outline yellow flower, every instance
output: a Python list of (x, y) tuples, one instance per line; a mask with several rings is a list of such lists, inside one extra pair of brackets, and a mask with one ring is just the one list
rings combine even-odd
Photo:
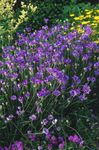
[(94, 11), (89, 11), (85, 13), (88, 15), (90, 14)]
[(83, 29), (79, 28), (78, 31), (79, 33), (83, 33), (84, 32)]
[(82, 24), (85, 25), (91, 22), (89, 21), (83, 21)]
[(84, 19), (84, 15), (82, 15), (78, 17), (80, 19), (78, 20), (83, 20)]
[(75, 14), (70, 14), (71, 17), (75, 16)]
[(95, 16), (94, 18), (95, 20), (99, 20), (99, 16)]
[(99, 10), (97, 10), (95, 11), (99, 13)]
[(87, 14), (84, 18), (84, 19), (88, 18), (92, 18), (91, 17), (90, 13), (88, 16)]
[(73, 30), (76, 28), (72, 27), (69, 29)]
[(78, 25), (77, 28), (80, 28), (80, 25)]
[(79, 20), (79, 17), (75, 17), (74, 20)]

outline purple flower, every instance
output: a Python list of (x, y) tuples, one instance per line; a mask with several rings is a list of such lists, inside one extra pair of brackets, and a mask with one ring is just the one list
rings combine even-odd
[(7, 118), (6, 116), (6, 120), (7, 122), (12, 120), (14, 117), (11, 113)]
[(88, 86), (87, 82), (84, 86), (83, 84), (83, 90), (84, 94), (89, 94), (91, 91), (90, 86)]
[(30, 92), (28, 92), (24, 95), (28, 98), (30, 97)]
[(70, 90), (70, 94), (73, 98), (74, 97), (80, 94), (80, 89), (79, 88), (77, 89)]
[(83, 56), (83, 60), (87, 61), (89, 59), (89, 55), (88, 54), (84, 54)]
[(46, 135), (50, 134), (49, 133), (49, 130), (47, 128), (43, 128), (43, 129), (42, 133)]
[(34, 142), (36, 139), (36, 135), (32, 133), (28, 135), (30, 136), (29, 137), (32, 142)]
[(38, 117), (34, 114), (30, 116), (29, 119), (33, 121), (35, 121), (37, 118)]
[(95, 68), (99, 68), (99, 62), (96, 62), (94, 65)]
[(79, 138), (78, 137), (77, 135), (72, 135), (74, 136), (70, 136), (69, 135), (68, 140), (73, 142), (77, 142)]
[(60, 91), (58, 90), (56, 90), (52, 93), (56, 96), (59, 96), (60, 95)]
[(38, 150), (43, 150), (42, 146), (38, 146)]
[(12, 95), (11, 98), (11, 100), (15, 101), (17, 98), (15, 95)]
[(18, 150), (23, 150), (23, 143), (20, 141), (16, 141), (15, 144)]
[(80, 82), (80, 80), (78, 76), (74, 75), (73, 77), (73, 81), (77, 84), (81, 83)]
[(72, 135), (68, 137), (68, 140), (74, 143), (80, 144), (80, 146), (83, 146), (84, 142), (79, 136), (75, 134), (76, 135)]
[(24, 110), (22, 110), (20, 106), (18, 106), (16, 112), (17, 115), (20, 116), (24, 114)]
[(28, 80), (26, 79), (21, 83), (25, 86), (27, 86), (28, 82)]
[(96, 76), (99, 76), (99, 69), (97, 70), (94, 71), (94, 72)]
[(22, 96), (21, 95), (18, 99), (18, 100), (22, 105), (24, 98), (23, 96)]
[(86, 98), (85, 94), (81, 95), (80, 94), (79, 98), (82, 102), (83, 101), (87, 99), (87, 96)]
[(12, 79), (16, 79), (18, 76), (18, 74), (16, 73), (12, 73), (14, 74), (10, 74), (10, 76)]
[(48, 120), (46, 119), (42, 119), (44, 120), (40, 123), (43, 125), (47, 125), (48, 124)]
[(88, 76), (87, 81), (91, 81), (93, 84), (96, 80), (95, 77), (89, 77)]
[(41, 97), (48, 96), (50, 93), (50, 91), (45, 88), (44, 88), (36, 94), (38, 95), (36, 96)]
[(59, 144), (58, 143), (57, 138), (54, 136), (52, 136), (51, 139), (51, 143), (55, 145)]
[(65, 143), (63, 142), (59, 144), (59, 149), (62, 149), (60, 150), (64, 149)]
[(54, 119), (53, 115), (49, 114), (51, 115), (48, 115), (48, 120), (53, 120)]
[(45, 18), (44, 21), (46, 24), (48, 23), (49, 19), (47, 18)]
[(69, 64), (71, 63), (71, 59), (69, 58), (65, 59), (64, 58), (64, 63)]

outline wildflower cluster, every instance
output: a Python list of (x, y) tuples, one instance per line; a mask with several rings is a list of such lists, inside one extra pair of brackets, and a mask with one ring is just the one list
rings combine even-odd
[[(3, 48), (2, 60), (0, 62), (0, 93), (2, 96), (3, 101), (1, 102), (2, 110), (1, 119), (4, 126), (12, 128), (12, 125), (16, 130), (16, 134), (14, 138), (16, 141), (21, 140), (25, 138), (27, 142), (26, 147), (39, 150), (46, 149), (50, 150), (54, 148), (64, 149), (66, 137), (65, 137), (60, 129), (60, 125), (58, 129), (58, 124), (61, 120), (62, 113), (66, 110), (67, 105), (73, 102), (78, 100), (81, 102), (87, 100), (90, 93), (96, 80), (96, 77), (99, 76), (99, 58), (98, 56), (99, 52), (98, 47), (96, 43), (91, 41), (89, 37), (92, 33), (92, 29), (88, 26), (83, 28), (84, 32), (81, 34), (76, 30), (69, 32), (70, 27), (68, 23), (64, 25), (57, 25), (49, 29), (48, 26), (44, 26), (39, 30), (32, 33), (30, 28), (25, 28), (25, 33), (21, 34), (17, 33), (18, 37), (14, 45)], [(69, 141), (71, 141), (81, 145), (83, 145), (83, 141), (76, 135), (68, 137), (70, 135), (67, 135)], [(13, 145), (17, 147), (17, 143)], [(13, 139), (13, 135), (11, 135), (12, 139)], [(12, 147), (11, 150), (15, 150)], [(22, 145), (20, 150), (22, 150)]]

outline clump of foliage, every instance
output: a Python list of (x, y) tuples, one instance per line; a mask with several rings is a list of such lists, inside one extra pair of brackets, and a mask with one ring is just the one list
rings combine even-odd
[[(18, 38), (13, 45), (3, 48), (2, 59), (0, 62), (0, 106), (0, 145), (3, 147), (7, 146), (6, 149), (14, 150), (15, 149), (23, 150), (39, 149), (37, 150), (47, 149), (49, 150), (54, 149), (58, 149), (62, 150), (67, 149), (72, 149), (72, 145), (77, 149), (87, 149), (90, 147), (94, 148), (97, 140), (93, 139), (88, 141), (89, 135), (85, 135), (86, 131), (84, 126), (88, 126), (87, 132), (91, 130), (92, 124), (92, 117), (89, 113), (90, 118), (88, 121), (84, 115), (86, 109), (87, 111), (87, 104), (91, 102), (90, 94), (94, 90), (99, 74), (99, 52), (98, 47), (96, 43), (90, 40), (90, 36), (93, 31), (89, 26), (84, 27), (84, 32), (79, 34), (77, 30), (70, 31), (69, 33), (70, 27), (69, 23), (62, 25), (56, 25), (49, 29), (47, 25), (42, 27), (43, 28), (39, 30), (32, 33), (30, 28), (26, 28), (24, 34), (18, 34)], [(89, 132), (91, 138), (92, 133)], [(82, 119), (80, 121), (81, 115)]]
[(15, 12), (13, 8), (16, 2), (15, 0), (1, 0), (0, 3), (0, 40), (1, 44), (0, 47), (4, 46), (5, 45), (10, 42), (13, 38), (13, 35), (16, 31), (20, 25), (21, 24), (26, 21), (28, 21), (28, 16), (31, 14), (29, 13), (34, 13), (36, 11), (37, 7), (34, 7), (30, 2), (28, 6), (26, 6), (22, 1), (21, 6), (21, 10), (17, 10), (17, 12)]

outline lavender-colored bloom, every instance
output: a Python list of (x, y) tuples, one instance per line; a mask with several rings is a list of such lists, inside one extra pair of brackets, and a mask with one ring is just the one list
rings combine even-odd
[(75, 49), (72, 53), (73, 56), (77, 58), (79, 58), (80, 55), (78, 51), (76, 50)]
[(11, 113), (7, 118), (6, 116), (6, 120), (7, 122), (12, 120), (14, 117)]
[(30, 92), (28, 92), (24, 95), (28, 98), (30, 97)]
[(58, 143), (57, 138), (54, 136), (52, 136), (51, 139), (51, 143), (55, 145), (59, 144)]
[(82, 101), (86, 100), (87, 98), (85, 94), (83, 94), (79, 96), (79, 99)]
[(32, 142), (34, 142), (36, 139), (36, 135), (32, 133), (28, 135), (30, 136), (29, 137)]
[(59, 96), (60, 95), (60, 91), (58, 90), (56, 90), (52, 93), (56, 96)]
[(30, 116), (29, 119), (33, 121), (35, 121), (37, 118), (38, 117), (34, 114)]
[(27, 86), (28, 82), (28, 81), (29, 80), (25, 79), (22, 84), (22, 85)]
[(96, 81), (95, 77), (87, 77), (87, 81), (94, 83)]
[(65, 59), (64, 58), (64, 63), (69, 64), (71, 63), (71, 59), (69, 58)]
[(43, 150), (43, 147), (42, 146), (38, 146), (38, 150)]
[(73, 135), (68, 137), (69, 141), (71, 141), (75, 143), (80, 143), (81, 139), (77, 136), (79, 135)]
[(94, 65), (95, 68), (99, 68), (99, 62), (96, 62)]
[(42, 119), (44, 120), (40, 123), (43, 125), (47, 125), (48, 124), (48, 120), (46, 119)]
[(15, 101), (17, 98), (15, 95), (12, 95), (11, 98), (11, 100)]
[(59, 148), (60, 150), (64, 149), (65, 143), (63, 142), (59, 144)]
[(99, 76), (99, 69), (97, 70), (94, 71), (94, 72), (96, 76)]
[(91, 81), (93, 84), (96, 80), (96, 78), (94, 77), (93, 78), (92, 76)]
[(22, 105), (24, 98), (23, 96), (22, 96), (21, 95), (18, 99), (18, 100)]
[(83, 60), (87, 61), (89, 59), (89, 55), (88, 54), (84, 54), (83, 56)]
[(83, 90), (84, 94), (89, 94), (91, 91), (90, 86), (88, 84), (84, 84), (86, 85), (83, 85)]
[(16, 113), (19, 117), (20, 116), (24, 114), (24, 110), (21, 110), (21, 107), (18, 107), (16, 111)]
[(73, 77), (73, 81), (77, 84), (81, 83), (80, 82), (80, 80), (78, 76), (74, 75)]
[(16, 141), (15, 144), (18, 150), (23, 150), (23, 143), (20, 141)]
[(48, 18), (44, 18), (44, 22), (47, 24), (49, 20)]
[(73, 98), (74, 97), (80, 94), (80, 89), (79, 88), (77, 89), (70, 90), (70, 94)]
[(50, 93), (50, 91), (45, 88), (44, 88), (36, 94), (38, 95), (36, 96), (41, 97), (48, 96)]
[(46, 135), (50, 134), (49, 133), (49, 130), (47, 128), (43, 128), (43, 129), (42, 133)]
[(14, 79), (18, 78), (18, 74), (16, 73), (12, 73), (14, 74), (10, 74), (10, 76), (13, 80)]
[(47, 76), (49, 77), (45, 77), (47, 78), (43, 81), (48, 82), (49, 82), (53, 80), (55, 78), (51, 75)]
[(54, 118), (52, 114), (48, 115), (48, 120), (53, 120)]
[(81, 144), (79, 145), (83, 146), (84, 142), (79, 136), (75, 134), (76, 135), (72, 135), (68, 137), (68, 140), (74, 143)]

